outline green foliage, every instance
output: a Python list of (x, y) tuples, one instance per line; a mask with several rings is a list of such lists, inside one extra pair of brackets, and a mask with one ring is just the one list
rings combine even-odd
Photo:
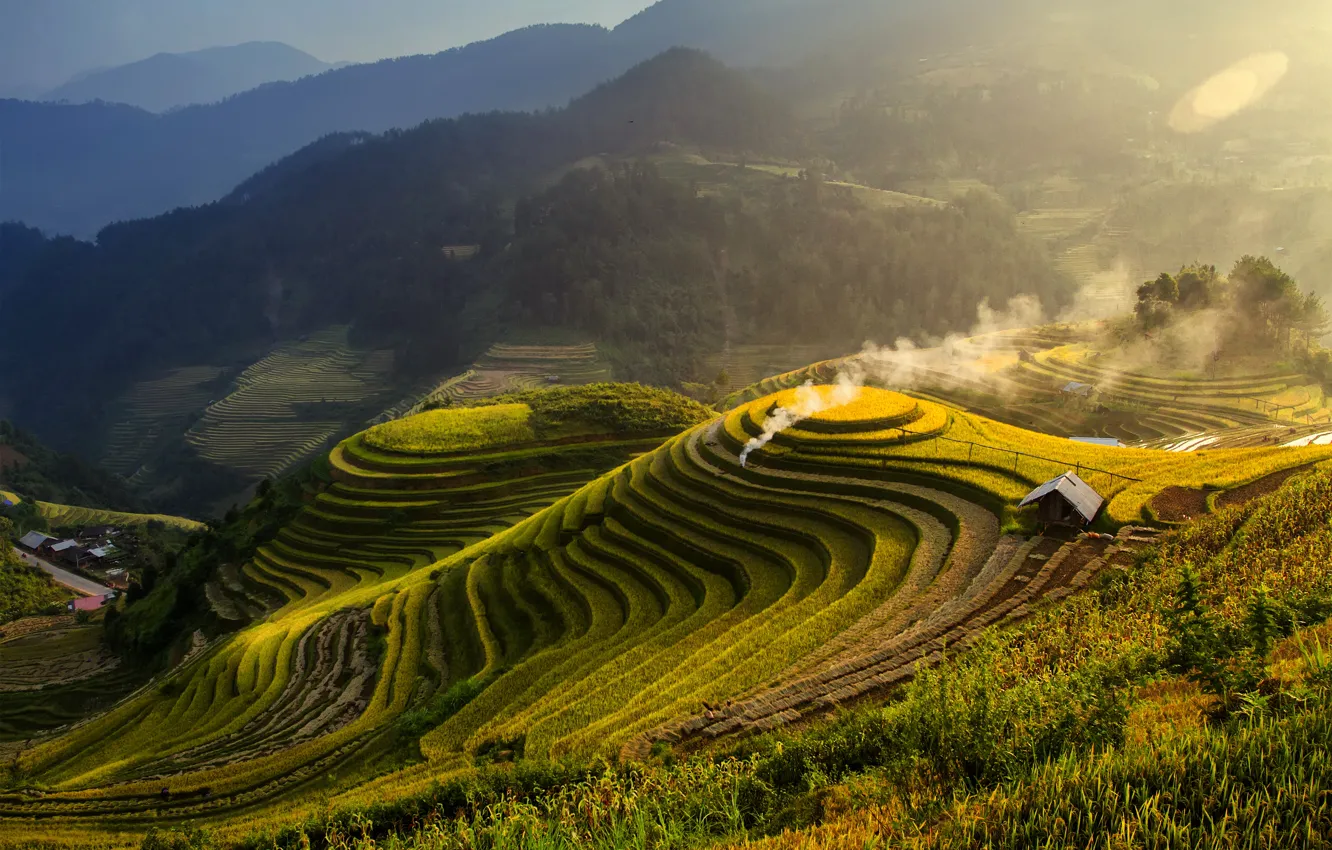
[(24, 564), (12, 548), (16, 536), (14, 525), (7, 519), (0, 516), (0, 625), (25, 616), (42, 613), (58, 613), (64, 610), (64, 602), (70, 595), (51, 580), (44, 572)]
[(1158, 330), (1201, 310), (1221, 310), (1223, 318), (1218, 345), (1239, 347), (1257, 344), (1271, 348), (1290, 348), (1292, 331), (1298, 331), (1305, 340), (1305, 358), (1312, 358), (1313, 339), (1325, 334), (1330, 321), (1321, 297), (1315, 294), (1302, 292), (1295, 281), (1266, 257), (1246, 256), (1238, 260), (1227, 279), (1221, 280), (1214, 266), (1195, 265), (1183, 268), (1176, 277), (1166, 273), (1138, 288), (1135, 310), (1140, 326), (1147, 331)]
[(402, 714), (398, 719), (397, 726), (400, 733), (405, 739), (418, 740), (426, 733), (454, 715), (484, 691), (492, 679), (469, 678), (455, 683), (445, 692), (436, 694), (427, 705)]
[(624, 434), (673, 433), (709, 420), (714, 416), (713, 411), (693, 400), (669, 390), (632, 383), (603, 384), (563, 387), (509, 394), (482, 402), (482, 406), (517, 404), (527, 405), (531, 409), (530, 426), (539, 438), (554, 438), (578, 429), (595, 433)]
[(620, 374), (638, 380), (675, 384), (701, 374), (701, 354), (716, 348), (728, 307), (739, 318), (731, 342), (789, 340), (846, 343), (847, 339), (940, 335), (974, 325), (976, 304), (985, 299), (1000, 305), (1021, 294), (1035, 295), (1053, 308), (1069, 295), (1068, 282), (1053, 270), (1040, 247), (1017, 233), (1012, 211), (982, 195), (969, 195), (953, 205), (868, 210), (849, 189), (823, 184), (816, 174), (771, 182), (749, 199), (716, 198), (665, 178), (651, 165), (639, 164), (573, 171), (559, 185), (519, 205), (509, 284), (511, 319), (520, 322), (553, 321), (602, 339)]
[(154, 657), (185, 632), (202, 625), (209, 607), (203, 590), (220, 565), (245, 561), (263, 544), (274, 539), (280, 530), (303, 508), (305, 483), (313, 474), (307, 470), (271, 484), (246, 507), (229, 512), (227, 519), (187, 538), (183, 546), (167, 543), (157, 547), (153, 558), (130, 587), (125, 608), (115, 618), (108, 617), (105, 624), (108, 643), (117, 650), (142, 661)]
[(27, 499), (57, 504), (130, 511), (138, 510), (141, 505), (126, 483), (119, 477), (92, 466), (75, 456), (54, 451), (38, 442), (36, 438), (6, 421), (0, 420), (0, 481), (9, 489), (16, 490)]
[(50, 530), (50, 521), (44, 516), (40, 507), (35, 501), (24, 499), (9, 507), (0, 507), (0, 516), (5, 518), (12, 523), (18, 536), (33, 531), (46, 532)]

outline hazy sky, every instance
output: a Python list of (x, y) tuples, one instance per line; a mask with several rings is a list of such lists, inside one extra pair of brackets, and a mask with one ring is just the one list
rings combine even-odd
[(32, 89), (51, 89), (79, 71), (137, 60), (161, 52), (177, 52), (255, 40), (283, 41), (328, 61), (366, 61), (393, 56), (436, 52), (534, 23), (583, 22), (613, 26), (651, 4), (651, 0), (0, 0), (0, 96)]

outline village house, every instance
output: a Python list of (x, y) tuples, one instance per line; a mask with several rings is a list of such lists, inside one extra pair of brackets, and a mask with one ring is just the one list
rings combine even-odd
[(35, 554), (39, 554), (44, 547), (56, 539), (37, 531), (31, 531), (21, 537), (19, 541), (19, 546), (31, 553)]

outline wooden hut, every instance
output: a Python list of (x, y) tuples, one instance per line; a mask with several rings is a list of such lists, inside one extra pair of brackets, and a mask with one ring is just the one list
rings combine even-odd
[(1104, 505), (1104, 499), (1089, 485), (1074, 473), (1070, 471), (1042, 485), (1032, 492), (1020, 503), (1020, 507), (1037, 504), (1039, 520), (1043, 525), (1069, 526), (1076, 528), (1084, 528), (1094, 522)]

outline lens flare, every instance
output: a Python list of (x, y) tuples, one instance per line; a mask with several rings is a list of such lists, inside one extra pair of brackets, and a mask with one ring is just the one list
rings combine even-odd
[(1200, 86), (1189, 92), (1176, 106), (1170, 116), (1170, 126), (1179, 133), (1196, 133), (1204, 131), (1260, 101), (1288, 73), (1290, 60), (1284, 52), (1265, 52), (1250, 56), (1215, 75)]

